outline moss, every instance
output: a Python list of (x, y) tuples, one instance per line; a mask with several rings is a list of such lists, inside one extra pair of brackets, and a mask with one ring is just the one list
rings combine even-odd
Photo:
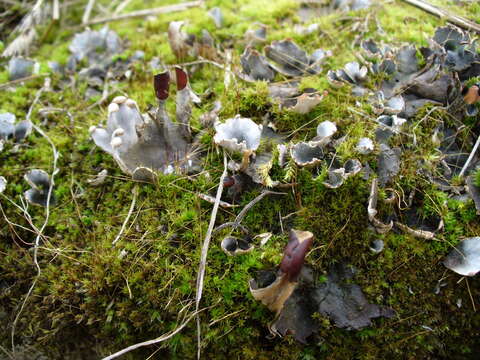
[(315, 76), (305, 76), (307, 77), (302, 77), (301, 80), (299, 88), (300, 90), (304, 90), (308, 88), (312, 88), (315, 89), (320, 92), (329, 88), (329, 86), (328, 82), (325, 77)]
[[(97, 358), (131, 344), (158, 336), (175, 328), (187, 310), (179, 311), (195, 297), (195, 286), (201, 246), (208, 227), (212, 205), (198, 198), (195, 193), (214, 193), (222, 170), (222, 156), (212, 145), (213, 130), (203, 129), (197, 118), (211, 108), (214, 100), (222, 100), (221, 120), (240, 114), (261, 123), (265, 114), (290, 141), (311, 140), (320, 121), (335, 121), (340, 133), (350, 135), (337, 150), (336, 158), (340, 161), (359, 156), (353, 151), (359, 137), (372, 136), (375, 128), (370, 107), (362, 105), (359, 110), (349, 88), (330, 89), (324, 74), (356, 59), (356, 20), (337, 13), (309, 20), (320, 24), (320, 32), (303, 36), (292, 29), (300, 20), (296, 12), (300, 4), (294, 1), (209, 1), (207, 7), (221, 6), (226, 26), (217, 30), (204, 8), (108, 24), (125, 39), (126, 50), (118, 58), (125, 58), (135, 50), (145, 50), (145, 62), (135, 65), (133, 78), (115, 84), (116, 91), (133, 97), (143, 111), (155, 104), (148, 61), (157, 56), (168, 66), (176, 63), (165, 34), (169, 21), (189, 19), (185, 30), (198, 36), (204, 28), (234, 52), (233, 69), (237, 71), (245, 31), (259, 22), (266, 24), (268, 42), (289, 36), (308, 52), (318, 48), (333, 51), (319, 75), (301, 78), (300, 87), (330, 92), (310, 114), (301, 115), (282, 109), (269, 98), (266, 82), (246, 83), (237, 78), (226, 91), (223, 69), (208, 63), (192, 69), (191, 86), (197, 94), (205, 94), (202, 104), (194, 106), (192, 124), (196, 135), (200, 130), (205, 170), (200, 176), (161, 176), (155, 184), (136, 184), (124, 176), (110, 156), (92, 145), (87, 128), (107, 118), (106, 104), (92, 109), (81, 97), (87, 86), (78, 78), (75, 86), (64, 89), (60, 79), (52, 76), (52, 92), (44, 93), (31, 118), (47, 132), (61, 153), (55, 178), (58, 205), (53, 207), (39, 254), (42, 275), (17, 326), (17, 343), (34, 339), (51, 359), (64, 358), (65, 353), (87, 347), (84, 357)], [(204, 358), (227, 359), (242, 354), (242, 359), (352, 359), (405, 358), (406, 352), (418, 358), (472, 358), (479, 347), (480, 316), (471, 307), (470, 292), (475, 300), (480, 290), (475, 279), (468, 283), (450, 272), (446, 278), (440, 261), (461, 238), (480, 234), (474, 203), (449, 199), (417, 174), (418, 160), (436, 160), (431, 134), (440, 120), (451, 121), (445, 111), (426, 105), (404, 130), (417, 138), (415, 147), (410, 136), (399, 136), (392, 145), (402, 147), (402, 169), (391, 188), (404, 195), (416, 188), (423, 197), (422, 215), (442, 214), (446, 229), (430, 242), (399, 233), (377, 234), (370, 227), (365, 214), (370, 185), (359, 175), (350, 178), (339, 189), (328, 189), (321, 183), (327, 175), (327, 163), (313, 169), (299, 169), (292, 162), (282, 169), (275, 159), (268, 175), (274, 180), (287, 181), (294, 187), (282, 189), (285, 195), (271, 195), (255, 205), (242, 222), (254, 233), (274, 232), (267, 244), (242, 257), (226, 257), (218, 245), (227, 230), (213, 237), (209, 251), (202, 306), (210, 307), (200, 314)], [(260, 269), (272, 268), (279, 263), (287, 238), (284, 231), (292, 227), (312, 231), (316, 236), (313, 250), (306, 259), (320, 281), (324, 281), (329, 265), (344, 260), (359, 269), (355, 281), (362, 287), (369, 301), (390, 306), (398, 313), (394, 319), (377, 319), (372, 326), (359, 332), (337, 329), (329, 320), (317, 314), (321, 327), (309, 345), (296, 344), (291, 337), (270, 339), (267, 327), (275, 316), (249, 295), (248, 280)], [(23, 228), (0, 224), (2, 271), (0, 275), (0, 327), (8, 330), (14, 315), (35, 273), (30, 245), (34, 237), (24, 216), (2, 196), (1, 205), (6, 217)], [(408, 42), (420, 47), (442, 21), (398, 2), (381, 4), (352, 16), (361, 19), (362, 36), (397, 45)], [(35, 132), (14, 152), (10, 143), (0, 155), (0, 173), (9, 180), (5, 195), (18, 203), (28, 186), (22, 177), (29, 168), (51, 169), (52, 154), (48, 142)], [(140, 350), (124, 358), (151, 358), (192, 359), (196, 355), (195, 323), (191, 323), (180, 333), (157, 348)], [(48, 60), (66, 64), (73, 29), (53, 26), (33, 56), (41, 62), (44, 74)], [(0, 108), (23, 119), (44, 79), (39, 77), (0, 94)], [(237, 199), (237, 208), (219, 210), (217, 224), (232, 220), (261, 191), (254, 187)], [(479, 20), (480, 7), (476, 3), (459, 6), (440, 0), (438, 4)], [(139, 191), (134, 212), (119, 242), (112, 246), (129, 210), (134, 187)], [(104, 168), (110, 172), (103, 185), (94, 188), (86, 180)], [(376, 256), (369, 251), (370, 242), (379, 237), (385, 242), (385, 250)], [(44, 208), (28, 207), (35, 225), (43, 223)], [(72, 121), (62, 110), (41, 118), (38, 112), (43, 107), (66, 109), (73, 115)], [(80, 20), (85, 7), (73, 4), (66, 18)], [(124, 11), (144, 8), (144, 1), (132, 0)], [(373, 76), (365, 86), (372, 89), (383, 79)], [(359, 157), (373, 167), (376, 153)], [(434, 291), (440, 278), (447, 283), (438, 296)], [(393, 205), (382, 204), (379, 209), (382, 214), (393, 212)], [(167, 109), (173, 115), (175, 93), (173, 89)], [(158, 0), (148, 3), (153, 7), (175, 2)], [(10, 340), (7, 332), (0, 342), (7, 349)], [(8, 81), (6, 70), (0, 72), (0, 82)], [(456, 304), (459, 298), (464, 302), (460, 310)], [(378, 31), (376, 20), (385, 32)]]

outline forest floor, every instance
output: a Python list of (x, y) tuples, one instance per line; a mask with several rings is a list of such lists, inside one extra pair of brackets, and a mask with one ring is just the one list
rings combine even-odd
[[(0, 152), (0, 175), (7, 181), (0, 198), (0, 359), (99, 359), (134, 344), (167, 334), (188, 319), (193, 320), (168, 340), (130, 352), (124, 359), (193, 359), (197, 357), (197, 325), (194, 315), (201, 253), (214, 206), (197, 195), (206, 194), (215, 197), (224, 168), (224, 154), (235, 161), (241, 158), (214, 144), (215, 128), (201, 117), (221, 101), (218, 117), (223, 122), (238, 114), (271, 128), (289, 145), (315, 138), (317, 126), (326, 120), (336, 124), (335, 145), (328, 145), (328, 157), (312, 166), (299, 166), (290, 158), (283, 167), (275, 146), (272, 160), (260, 169), (262, 184), (250, 184), (234, 197), (221, 197), (236, 207), (220, 207), (214, 225), (233, 221), (240, 211), (267, 188), (284, 195), (267, 195), (248, 211), (242, 222), (255, 249), (245, 254), (228, 257), (219, 244), (226, 235), (245, 236), (239, 229), (228, 228), (213, 234), (209, 247), (199, 316), (202, 359), (475, 359), (480, 352), (480, 278), (461, 276), (441, 264), (449, 252), (464, 238), (480, 236), (480, 225), (474, 201), (465, 192), (465, 179), (457, 171), (448, 180), (448, 189), (437, 186), (429, 175), (441, 166), (443, 154), (434, 138), (446, 128), (455, 128), (460, 151), (468, 156), (479, 133), (478, 116), (466, 117), (464, 107), (454, 112), (449, 105), (457, 101), (461, 85), (478, 81), (474, 74), (453, 84), (444, 102), (422, 105), (390, 140), (389, 146), (401, 151), (399, 167), (380, 189), (378, 211), (382, 218), (402, 222), (413, 212), (420, 222), (441, 217), (444, 227), (428, 239), (395, 228), (382, 234), (371, 223), (367, 210), (373, 176), (363, 171), (346, 179), (337, 189), (325, 186), (332, 165), (354, 158), (378, 172), (383, 149), (377, 140), (372, 152), (360, 154), (355, 146), (362, 137), (374, 138), (379, 123), (370, 97), (389, 76), (373, 70), (361, 47), (362, 40), (370, 39), (394, 49), (413, 44), (420, 66), (426, 65), (420, 51), (447, 21), (399, 0), (375, 1), (368, 8), (357, 10), (335, 10), (324, 1), (209, 0), (185, 10), (109, 21), (89, 26), (93, 31), (107, 27), (118, 34), (121, 49), (109, 57), (115, 63), (100, 76), (88, 75), (86, 59), (79, 60), (75, 69), (68, 69), (74, 36), (86, 30), (82, 23), (87, 1), (60, 1), (59, 20), (52, 19), (51, 1), (42, 3), (46, 13), (33, 22), (37, 37), (29, 43), (25, 56), (38, 62), (36, 71), (25, 79), (12, 81), (7, 58), (0, 60), (0, 116), (7, 112), (35, 124), (30, 134), (20, 142), (8, 138)], [(89, 129), (107, 122), (110, 102), (119, 95), (135, 100), (141, 113), (152, 112), (158, 104), (153, 85), (153, 75), (177, 65), (188, 71), (190, 86), (202, 101), (193, 105), (190, 124), (197, 146), (200, 169), (194, 173), (159, 174), (152, 182), (139, 181), (122, 171), (112, 156), (94, 144)], [(314, 311), (315, 329), (304, 344), (291, 335), (273, 336), (268, 329), (276, 315), (250, 294), (249, 282), (259, 271), (278, 267), (291, 228), (312, 232), (315, 240), (305, 259), (316, 284), (325, 283), (334, 264), (346, 264), (357, 269), (352, 281), (359, 286), (368, 302), (394, 310), (395, 316), (378, 318), (362, 329), (341, 328), (333, 317)], [(331, 52), (318, 71), (295, 77), (297, 90), (313, 89), (324, 98), (303, 114), (279, 105), (269, 92), (272, 84), (285, 84), (290, 77), (277, 73), (272, 81), (244, 81), (240, 57), (249, 44), (263, 54), (266, 44), (289, 38), (310, 55), (316, 48)], [(202, 55), (187, 53), (180, 56), (172, 51), (167, 31), (172, 21), (186, 21), (182, 30), (201, 39), (203, 29), (210, 33), (214, 46)], [(116, 1), (95, 0), (90, 20), (178, 3), (170, 0), (140, 1)], [(370, 68), (360, 96), (353, 96), (351, 84), (335, 88), (327, 79), (328, 70), (338, 70), (354, 60)], [(24, 192), (31, 188), (23, 176), (32, 169), (45, 170), (54, 181), (47, 207), (28, 204)], [(1, 51), (20, 34), (12, 31), (31, 8), (31, 2), (3, 1)], [(431, 0), (434, 5), (480, 24), (480, 4), (475, 1)], [(264, 24), (267, 38), (254, 43), (244, 34)], [(223, 18), (218, 27), (208, 12), (218, 6)], [(175, 118), (174, 90), (165, 108)], [(383, 250), (375, 254), (370, 248), (375, 240), (383, 241)], [(479, 186), (480, 172), (473, 167), (468, 172)], [(265, 245), (255, 235), (272, 233)], [(105, 169), (107, 174), (102, 180), (95, 176)], [(271, 146), (263, 141), (258, 152)], [(444, 73), (457, 79), (455, 70)]]

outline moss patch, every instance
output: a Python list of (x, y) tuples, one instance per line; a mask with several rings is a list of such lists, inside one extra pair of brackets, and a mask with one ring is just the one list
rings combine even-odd
[[(370, 187), (359, 175), (348, 179), (340, 189), (327, 189), (322, 183), (327, 171), (326, 164), (316, 169), (300, 169), (290, 164), (282, 170), (275, 161), (270, 176), (293, 184), (283, 195), (266, 197), (249, 212), (242, 223), (255, 233), (271, 232), (275, 233), (263, 248), (241, 257), (227, 257), (218, 246), (226, 231), (213, 238), (209, 252), (202, 306), (209, 306), (201, 315), (203, 357), (207, 359), (260, 359), (369, 359), (414, 357), (420, 359), (473, 359), (480, 349), (480, 316), (473, 309), (471, 298), (478, 302), (480, 286), (477, 278), (466, 280), (444, 269), (440, 262), (461, 237), (480, 235), (480, 228), (473, 203), (448, 199), (417, 174), (418, 160), (436, 157), (430, 133), (446, 115), (439, 109), (424, 117), (432, 108), (426, 107), (406, 126), (417, 138), (417, 146), (411, 147), (411, 138), (399, 136), (395, 145), (403, 148), (401, 172), (392, 189), (404, 195), (417, 188), (425, 197), (424, 213), (442, 214), (446, 228), (434, 242), (395, 233), (380, 235), (371, 230), (365, 213)], [(57, 76), (52, 76), (52, 91), (43, 94), (31, 118), (47, 132), (61, 153), (55, 180), (58, 205), (53, 208), (39, 253), (42, 275), (17, 325), (16, 343), (33, 343), (53, 360), (80, 353), (82, 358), (99, 358), (134, 343), (154, 338), (175, 328), (195, 297), (195, 285), (202, 242), (207, 231), (212, 205), (198, 198), (196, 192), (213, 193), (222, 171), (222, 156), (212, 144), (213, 131), (208, 128), (202, 138), (205, 171), (197, 177), (161, 176), (155, 184), (136, 184), (121, 173), (113, 159), (92, 144), (87, 130), (107, 117), (106, 105), (88, 108), (93, 103), (82, 100), (87, 85), (78, 78), (67, 88)], [(190, 80), (194, 92), (208, 95), (193, 111), (192, 124), (195, 134), (202, 130), (198, 118), (218, 100), (222, 102), (221, 120), (239, 113), (259, 123), (267, 111), (280, 132), (289, 135), (292, 141), (311, 139), (320, 121), (335, 121), (340, 133), (350, 135), (335, 155), (340, 162), (352, 158), (358, 138), (373, 135), (372, 111), (367, 105), (358, 108), (348, 86), (333, 90), (327, 84), (325, 73), (355, 59), (358, 48), (354, 43), (358, 34), (391, 44), (411, 43), (421, 47), (443, 21), (401, 2), (381, 2), (361, 12), (336, 13), (308, 20), (319, 24), (321, 30), (311, 35), (298, 35), (292, 28), (300, 22), (298, 1), (208, 1), (206, 7), (140, 19), (133, 19), (109, 24), (126, 42), (124, 57), (139, 49), (145, 51), (145, 61), (137, 64), (130, 79), (117, 83), (108, 100), (123, 92), (137, 101), (142, 112), (155, 105), (148, 62), (155, 56), (169, 66), (177, 62), (168, 44), (166, 32), (170, 21), (188, 20), (185, 30), (198, 36), (206, 28), (217, 42), (233, 50), (233, 66), (237, 66), (245, 44), (242, 34), (258, 22), (267, 25), (267, 42), (290, 37), (309, 52), (318, 48), (332, 51), (320, 75), (301, 78), (301, 89), (312, 87), (330, 92), (314, 110), (304, 116), (280, 109), (268, 96), (267, 83), (246, 83), (237, 78), (226, 91), (223, 69), (209, 63), (200, 64)], [(249, 295), (248, 282), (256, 270), (275, 267), (288, 240), (284, 230), (293, 227), (314, 232), (316, 240), (307, 261), (320, 281), (331, 263), (346, 261), (359, 269), (355, 279), (371, 302), (392, 306), (398, 314), (396, 318), (375, 320), (374, 326), (357, 332), (338, 329), (322, 317), (320, 331), (308, 345), (297, 344), (291, 337), (271, 339), (267, 329), (274, 315)], [(31, 247), (34, 235), (21, 212), (6, 199), (20, 203), (20, 196), (28, 187), (22, 176), (32, 167), (51, 171), (52, 154), (48, 142), (35, 132), (14, 151), (9, 143), (0, 154), (0, 173), (9, 183), (0, 203), (2, 210), (0, 226), (0, 328), (6, 329), (0, 337), (0, 346), (9, 349), (11, 323), (35, 275)], [(158, 347), (139, 350), (124, 358), (192, 359), (196, 357), (196, 326), (193, 320), (183, 331)], [(48, 74), (47, 61), (67, 62), (69, 42), (77, 30), (56, 25), (31, 56), (42, 63), (42, 74)], [(44, 78), (37, 78), (0, 93), (0, 110), (13, 113), (23, 120)], [(259, 194), (259, 188), (247, 191), (238, 201), (239, 207), (218, 212), (217, 224), (233, 220), (242, 208)], [(478, 21), (480, 10), (478, 3), (459, 5), (439, 0), (434, 2)], [(135, 210), (117, 246), (112, 246), (130, 208), (134, 187), (139, 190)], [(220, 5), (226, 25), (218, 30), (205, 10)], [(86, 180), (106, 168), (110, 174), (102, 185), (94, 188)], [(85, 7), (73, 4), (65, 19), (78, 23)], [(371, 242), (379, 237), (385, 242), (385, 251), (375, 256), (368, 250)], [(44, 209), (29, 207), (35, 225), (43, 223)], [(143, 0), (130, 1), (125, 12), (145, 8)], [(373, 167), (376, 152), (358, 158)], [(45, 117), (40, 116), (41, 108), (58, 109)], [(149, 1), (151, 8), (175, 2)], [(1, 71), (0, 82), (8, 81), (6, 70)], [(4, 216), (21, 227), (5, 223)], [(444, 286), (436, 293), (439, 280)], [(107, 0), (96, 2), (108, 7)]]

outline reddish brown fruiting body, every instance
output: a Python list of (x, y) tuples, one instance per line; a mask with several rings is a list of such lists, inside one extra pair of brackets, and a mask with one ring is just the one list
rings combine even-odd
[(179, 67), (175, 67), (176, 79), (177, 86), (177, 90), (182, 90), (187, 86), (188, 80), (188, 76), (186, 72), (182, 69)]
[(475, 85), (474, 85), (469, 88), (462, 91), (464, 98), (465, 103), (470, 104), (468, 105), (473, 104), (478, 101), (480, 100), (480, 90), (479, 86)]
[(165, 72), (158, 74), (154, 76), (154, 86), (155, 94), (158, 100), (165, 100), (168, 98), (169, 94), (169, 90), (170, 76), (168, 71), (165, 71)]
[(309, 250), (313, 242), (313, 233), (306, 231), (302, 231), (291, 229), (289, 236), (289, 242), (284, 251), (284, 256), (280, 265), (280, 271), (286, 274), (290, 282), (296, 280), (302, 268), (307, 251)]
[(230, 176), (228, 176), (224, 178), (223, 185), (226, 188), (228, 188), (234, 185), (235, 184), (235, 180), (234, 177)]

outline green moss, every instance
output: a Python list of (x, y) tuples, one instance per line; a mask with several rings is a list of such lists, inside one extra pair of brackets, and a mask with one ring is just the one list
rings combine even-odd
[[(377, 4), (370, 9), (349, 14), (361, 19), (360, 28), (356, 20), (337, 13), (309, 20), (320, 24), (320, 32), (303, 36), (294, 32), (293, 26), (300, 23), (297, 0), (227, 2), (218, 0), (208, 2), (207, 7), (221, 6), (226, 26), (217, 29), (203, 7), (141, 19), (109, 23), (125, 40), (126, 50), (116, 58), (124, 59), (137, 50), (145, 51), (145, 62), (135, 65), (132, 78), (114, 84), (109, 99), (123, 93), (136, 100), (142, 112), (156, 104), (148, 61), (157, 56), (167, 65), (177, 64), (165, 33), (171, 20), (189, 20), (184, 30), (198, 36), (204, 28), (233, 52), (233, 70), (238, 71), (244, 33), (258, 22), (266, 23), (268, 41), (290, 37), (309, 52), (319, 48), (333, 51), (319, 75), (300, 78), (300, 89), (312, 88), (329, 93), (310, 114), (300, 115), (281, 108), (270, 99), (266, 82), (247, 83), (237, 78), (225, 90), (223, 69), (208, 63), (190, 68), (192, 90), (203, 96), (201, 105), (194, 106), (192, 124), (195, 135), (200, 131), (205, 170), (200, 176), (160, 176), (156, 184), (137, 184), (121, 173), (112, 157), (92, 145), (87, 128), (107, 119), (106, 104), (91, 109), (81, 96), (87, 85), (77, 78), (74, 87), (63, 88), (60, 78), (52, 77), (52, 92), (44, 92), (31, 118), (45, 130), (60, 151), (59, 172), (55, 177), (57, 204), (52, 210), (38, 258), (43, 272), (18, 323), (16, 341), (35, 340), (51, 359), (64, 358), (64, 353), (81, 346), (89, 348), (82, 357), (98, 358), (121, 348), (173, 330), (193, 305), (179, 313), (195, 296), (195, 286), (202, 243), (208, 227), (212, 205), (198, 198), (195, 193), (214, 193), (223, 168), (222, 155), (212, 146), (213, 129), (203, 129), (198, 119), (217, 100), (222, 100), (221, 120), (240, 114), (261, 123), (266, 112), (277, 128), (293, 142), (312, 138), (320, 121), (335, 121), (340, 133), (349, 135), (337, 149), (336, 157), (340, 162), (359, 156), (354, 149), (359, 137), (373, 137), (375, 127), (369, 105), (355, 106), (366, 99), (352, 97), (349, 85), (333, 90), (325, 79), (325, 73), (356, 59), (355, 37), (363, 30), (362, 36), (396, 45), (408, 42), (422, 47), (442, 21), (401, 3)], [(269, 174), (271, 179), (290, 183), (292, 187), (281, 189), (286, 195), (271, 195), (256, 204), (241, 222), (254, 234), (274, 232), (267, 244), (242, 257), (227, 257), (218, 246), (227, 229), (213, 237), (209, 250), (202, 307), (210, 307), (200, 314), (203, 357), (223, 360), (241, 355), (242, 359), (403, 359), (407, 353), (419, 358), (466, 358), (478, 348), (480, 316), (472, 310), (470, 295), (478, 299), (478, 283), (473, 279), (468, 283), (451, 273), (446, 277), (440, 261), (461, 238), (480, 234), (474, 203), (447, 198), (418, 174), (418, 161), (439, 159), (431, 135), (441, 120), (454, 126), (445, 111), (426, 105), (403, 131), (416, 137), (416, 146), (409, 135), (398, 136), (392, 145), (402, 147), (402, 168), (391, 189), (406, 196), (415, 188), (423, 197), (422, 215), (442, 215), (446, 228), (432, 242), (399, 233), (378, 234), (370, 227), (366, 215), (370, 184), (359, 175), (349, 178), (340, 189), (327, 189), (322, 183), (327, 176), (328, 164), (309, 169), (298, 168), (291, 162), (281, 169), (275, 155)], [(248, 281), (257, 270), (276, 267), (288, 240), (285, 231), (293, 227), (314, 232), (315, 244), (307, 259), (319, 282), (325, 281), (328, 266), (343, 260), (359, 269), (355, 280), (363, 289), (369, 301), (390, 306), (398, 313), (396, 319), (377, 319), (372, 326), (357, 332), (338, 329), (328, 319), (316, 314), (321, 325), (318, 335), (307, 345), (297, 344), (292, 337), (269, 339), (268, 326), (275, 316), (249, 294)], [(16, 312), (36, 273), (29, 245), (35, 237), (22, 213), (1, 197), (2, 214), (23, 228), (0, 223), (2, 266), (0, 292), (0, 327), (8, 329)], [(22, 177), (29, 168), (52, 170), (52, 153), (48, 142), (35, 131), (14, 153), (9, 143), (0, 154), (0, 173), (9, 181), (4, 195), (20, 204), (20, 195), (29, 188)], [(152, 357), (175, 359), (193, 359), (196, 355), (196, 326), (193, 322), (158, 349), (140, 350), (124, 357), (132, 359)], [(66, 64), (73, 29), (53, 27), (32, 56), (40, 61), (45, 74), (48, 60)], [(39, 77), (0, 94), (0, 111), (8, 111), (23, 119), (44, 79)], [(257, 188), (246, 190), (233, 209), (219, 209), (216, 225), (230, 221), (261, 191)], [(435, 2), (478, 21), (480, 9), (476, 3), (459, 6), (447, 1)], [(135, 209), (116, 247), (112, 245), (128, 214), (134, 189), (139, 189)], [(103, 185), (91, 186), (86, 180), (104, 168), (110, 172)], [(44, 208), (28, 207), (34, 224), (38, 226), (44, 219)], [(385, 242), (385, 250), (376, 256), (369, 251), (370, 242), (379, 238)], [(79, 4), (71, 6), (66, 18), (80, 20), (85, 8)], [(398, 205), (379, 202), (379, 211), (383, 216), (395, 212)], [(45, 107), (69, 110), (72, 120), (62, 110), (41, 118), (38, 111)], [(143, 1), (132, 0), (124, 12), (145, 8)], [(447, 284), (437, 296), (434, 291), (438, 280), (445, 278)], [(359, 158), (374, 167), (376, 153)], [(373, 76), (366, 85), (371, 90), (383, 79)], [(167, 109), (173, 116), (175, 92), (173, 88)], [(148, 3), (152, 7), (176, 2), (157, 0)], [(7, 331), (0, 344), (8, 349), (10, 340)], [(7, 71), (1, 71), (0, 82), (8, 81)], [(463, 299), (462, 309), (456, 307), (457, 299)], [(376, 20), (385, 32), (378, 31)]]
[(44, 61), (55, 61), (61, 64), (66, 64), (70, 55), (68, 48), (69, 44), (68, 40), (64, 39), (60, 44), (58, 41), (53, 44), (46, 44), (42, 46), (39, 52), (38, 57)]

